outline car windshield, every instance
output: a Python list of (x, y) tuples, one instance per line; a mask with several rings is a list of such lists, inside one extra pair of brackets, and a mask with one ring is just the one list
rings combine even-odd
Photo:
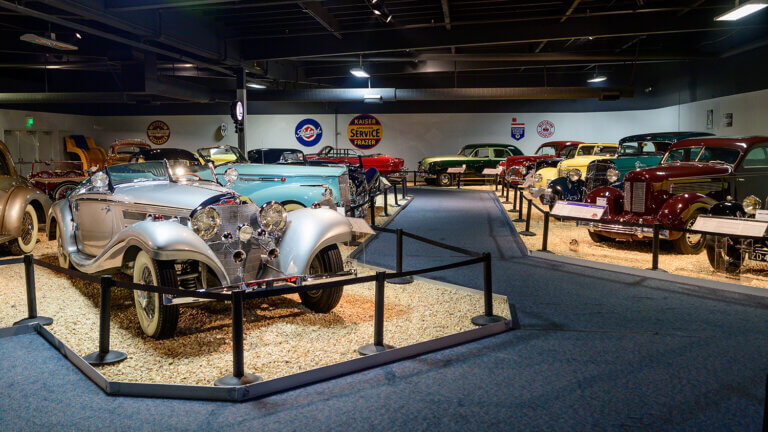
[(166, 166), (166, 161), (156, 161), (121, 164), (112, 166), (107, 168), (107, 172), (113, 185), (118, 185), (122, 184), (156, 180), (169, 180), (181, 183), (193, 181), (200, 181), (217, 182), (215, 174), (210, 166), (193, 163), (187, 161), (182, 160), (178, 161), (168, 161)]
[(535, 155), (555, 155), (557, 154), (558, 146), (554, 145), (543, 145), (536, 151)]
[(595, 151), (594, 155), (605, 156), (615, 156), (617, 152), (617, 147), (609, 146), (598, 146)]
[(630, 156), (634, 156), (654, 154), (659, 154), (664, 152), (669, 145), (669, 143), (667, 142), (638, 141), (639, 142), (626, 142), (621, 144), (619, 150), (619, 155), (622, 156), (626, 155)]
[(220, 147), (203, 148), (198, 150), (198, 152), (206, 161), (212, 161), (218, 165), (228, 163), (247, 163), (247, 159), (242, 154), (239, 150), (231, 146), (224, 146)]
[(118, 155), (130, 155), (139, 151), (145, 148), (147, 148), (143, 146), (128, 145), (124, 146), (119, 146), (114, 148), (114, 153)]
[(280, 149), (264, 149), (262, 150), (249, 151), (249, 160), (254, 163), (275, 164), (305, 164), (304, 153), (298, 150)]
[(679, 162), (686, 162), (695, 161), (698, 155), (702, 148), (700, 145), (695, 147), (681, 147), (673, 149), (668, 151), (663, 160), (662, 163)]
[(468, 157), (472, 154), (475, 149), (474, 147), (464, 147), (459, 151), (458, 155), (466, 156)]
[(576, 146), (572, 146), (566, 148), (561, 151), (560, 156), (564, 158), (570, 158), (574, 157), (575, 151), (576, 153), (577, 148)]

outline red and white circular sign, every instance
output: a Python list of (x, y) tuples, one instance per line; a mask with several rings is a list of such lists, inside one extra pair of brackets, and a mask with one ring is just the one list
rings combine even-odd
[(166, 143), (170, 138), (170, 128), (165, 122), (160, 120), (156, 120), (149, 124), (146, 131), (148, 139), (152, 143), (156, 145), (161, 145)]
[(555, 127), (553, 123), (547, 120), (544, 120), (539, 123), (537, 127), (537, 131), (538, 135), (542, 138), (548, 138), (552, 137), (555, 131)]

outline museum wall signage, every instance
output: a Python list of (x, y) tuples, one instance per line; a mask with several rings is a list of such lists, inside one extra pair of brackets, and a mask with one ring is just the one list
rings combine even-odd
[(383, 133), (383, 128), (381, 122), (375, 117), (369, 114), (362, 114), (353, 118), (348, 125), (348, 138), (351, 144), (358, 149), (367, 150), (375, 147), (381, 141)]
[(519, 122), (513, 116), (511, 126), (511, 136), (514, 140), (519, 141), (524, 138), (525, 134), (525, 123)]
[(315, 120), (310, 118), (302, 119), (296, 126), (295, 131), (295, 137), (299, 144), (306, 147), (311, 147), (317, 144), (321, 141), (323, 132), (320, 123)]
[(158, 145), (162, 145), (168, 142), (170, 138), (170, 128), (165, 122), (160, 120), (157, 120), (150, 123), (147, 128), (146, 132), (148, 140), (153, 144)]
[(539, 123), (537, 127), (537, 131), (538, 135), (542, 138), (549, 138), (553, 136), (555, 132), (555, 125), (550, 120), (544, 120)]

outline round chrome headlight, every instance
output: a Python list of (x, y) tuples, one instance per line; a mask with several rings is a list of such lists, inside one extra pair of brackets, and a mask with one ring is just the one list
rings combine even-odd
[(521, 176), (525, 176), (527, 172), (527, 168), (524, 166), (522, 166), (518, 168), (518, 170)]
[(245, 242), (249, 241), (252, 238), (254, 230), (253, 229), (250, 225), (245, 224), (241, 226), (240, 226), (238, 230), (238, 236), (240, 240), (240, 241)]
[(278, 203), (273, 201), (263, 204), (259, 211), (259, 220), (262, 228), (267, 232), (271, 234), (279, 234), (285, 229), (287, 222), (287, 213), (284, 207)]
[(218, 230), (221, 224), (221, 220), (219, 214), (211, 207), (207, 207), (199, 211), (192, 217), (191, 226), (193, 231), (204, 240), (210, 239)]
[(742, 203), (744, 209), (747, 214), (755, 214), (758, 209), (760, 209), (762, 204), (760, 199), (753, 195), (751, 195), (744, 199)]
[(224, 178), (228, 185), (233, 184), (239, 177), (239, 172), (234, 168), (230, 168), (226, 170), (224, 174)]
[(107, 187), (109, 183), (109, 177), (103, 170), (94, 174), (91, 178), (92, 184), (96, 187), (100, 189)]
[(575, 168), (568, 171), (568, 176), (571, 181), (575, 182), (581, 179), (582, 174), (580, 170)]
[(613, 183), (619, 180), (620, 174), (617, 169), (608, 169), (606, 173), (606, 176), (608, 180), (612, 183)]
[(543, 181), (543, 177), (542, 174), (538, 173), (536, 175), (535, 173), (534, 180), (535, 182), (540, 183)]

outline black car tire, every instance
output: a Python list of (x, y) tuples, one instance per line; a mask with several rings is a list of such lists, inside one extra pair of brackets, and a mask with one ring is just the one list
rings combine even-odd
[[(155, 339), (166, 339), (174, 336), (179, 321), (179, 305), (163, 305), (161, 294), (134, 290), (134, 301), (140, 326), (143, 332), (148, 336)], [(178, 280), (176, 270), (172, 261), (160, 261), (152, 259), (146, 252), (142, 251), (137, 255), (134, 266), (133, 275), (133, 282), (173, 288), (178, 287)], [(141, 299), (146, 294), (146, 305), (141, 305)], [(148, 310), (153, 315), (149, 315)]]
[[(303, 292), (299, 294), (302, 304), (314, 312), (319, 313), (327, 313), (334, 309), (338, 304), (343, 294), (343, 287), (337, 287), (320, 290)], [(310, 265), (309, 274), (324, 274), (337, 273), (344, 270), (344, 264), (338, 246), (334, 244), (323, 248), (313, 259)]]
[(442, 174), (438, 174), (437, 181), (438, 186), (447, 187), (453, 185), (454, 181), (454, 178), (452, 174), (444, 173), (440, 173)]
[(742, 266), (743, 263), (741, 250), (740, 250), (733, 245), (727, 245), (725, 252), (716, 250), (714, 237), (708, 237), (706, 244), (706, 249), (707, 257), (713, 269), (717, 271), (724, 272), (731, 274), (738, 272)]
[[(706, 241), (706, 235), (702, 234), (698, 241), (694, 243), (689, 242), (689, 233), (682, 233), (682, 235), (677, 239), (673, 241), (673, 245), (676, 252), (683, 254), (691, 254), (691, 255), (700, 253), (704, 248)], [(684, 227), (690, 229), (693, 225), (698, 216), (705, 212), (702, 210), (696, 210), (686, 219)]]
[(425, 178), (424, 180), (425, 184), (432, 186), (436, 185), (436, 179), (434, 178)]

